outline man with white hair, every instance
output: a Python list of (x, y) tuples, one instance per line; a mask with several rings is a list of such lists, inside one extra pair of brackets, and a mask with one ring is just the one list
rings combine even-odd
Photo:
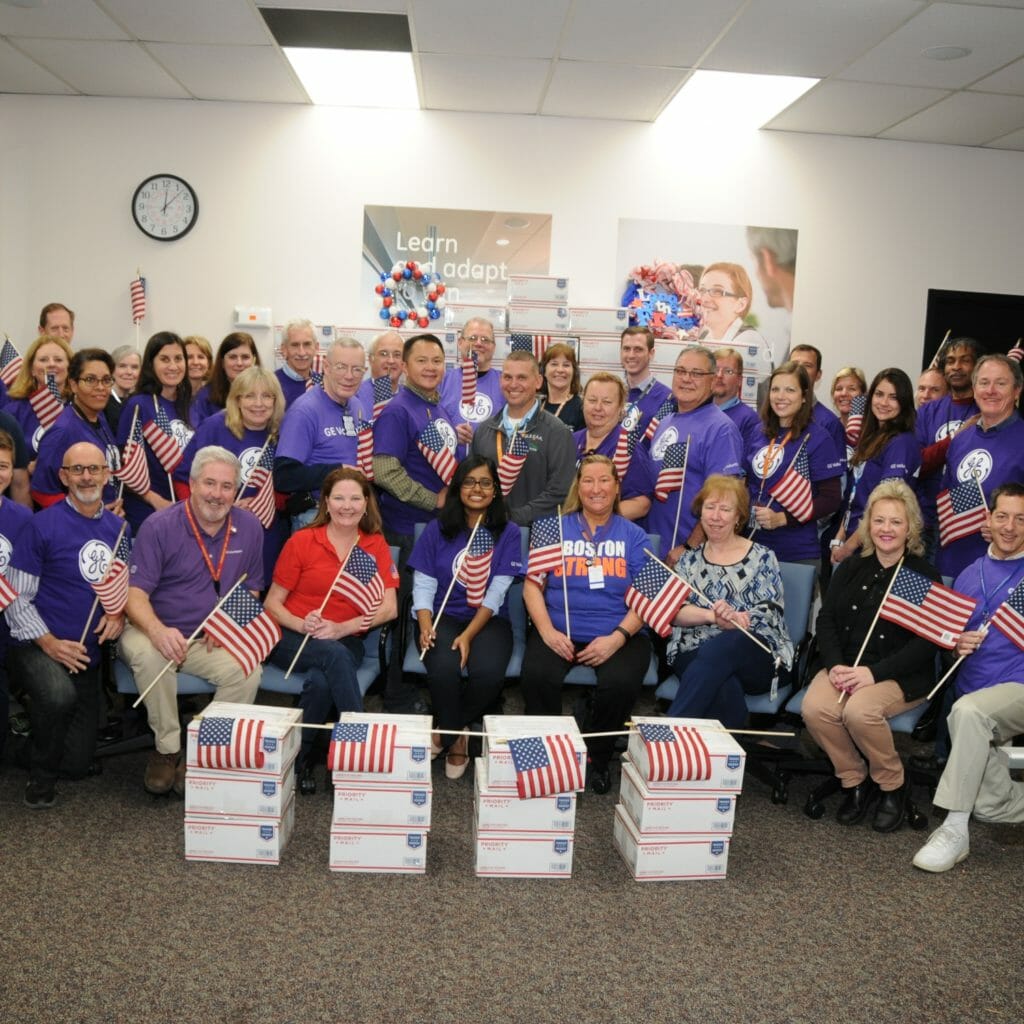
[(307, 390), (314, 360), (318, 347), (315, 328), (310, 320), (302, 318), (291, 319), (285, 326), (282, 335), (280, 350), (284, 363), (275, 373), (284, 394), (286, 406), (291, 406), (292, 402), (302, 396)]

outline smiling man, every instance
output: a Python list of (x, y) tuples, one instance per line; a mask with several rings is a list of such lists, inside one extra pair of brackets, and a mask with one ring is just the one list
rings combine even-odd
[(289, 321), (283, 330), (280, 351), (284, 363), (275, 373), (285, 398), (286, 407), (306, 393), (314, 359), (318, 348), (314, 326), (310, 320), (297, 318)]
[(485, 318), (473, 318), (464, 325), (458, 340), (459, 360), (475, 357), (477, 365), (477, 384), (472, 402), (462, 403), (462, 389), (464, 372), (460, 364), (446, 374), (441, 388), (442, 402), (450, 409), (459, 411), (456, 426), (461, 443), (469, 443), (478, 424), (492, 416), (502, 406), (501, 374), (492, 364), (496, 349), (496, 344), (493, 324)]
[(403, 339), (397, 331), (390, 330), (377, 335), (370, 344), (368, 351), (368, 371), (357, 393), (357, 397), (364, 409), (374, 410), (382, 400), (375, 395), (375, 382), (388, 378), (391, 397), (398, 392), (403, 371)]
[(655, 349), (655, 337), (648, 327), (632, 326), (623, 331), (620, 337), (620, 361), (626, 377), (627, 391), (626, 407), (623, 416), (623, 426), (628, 431), (639, 429), (642, 436), (652, 418), (671, 395), (671, 389), (654, 377), (651, 367)]

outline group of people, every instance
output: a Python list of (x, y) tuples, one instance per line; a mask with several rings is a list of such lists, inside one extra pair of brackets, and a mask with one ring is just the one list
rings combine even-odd
[[(512, 644), (508, 599), (519, 578), (530, 625), (520, 681), (528, 714), (560, 714), (562, 680), (578, 664), (597, 678), (586, 721), (594, 733), (622, 728), (652, 659), (652, 638), (634, 596), (639, 576), (659, 564), (685, 578), (693, 594), (674, 616), (666, 657), (680, 683), (669, 712), (743, 725), (746, 694), (766, 691), (794, 659), (784, 622), (780, 561), (808, 563), (820, 571), (824, 591), (815, 674), (803, 708), (808, 727), (831, 759), (845, 791), (838, 819), (854, 824), (876, 803), (874, 827), (889, 832), (902, 822), (904, 778), (886, 721), (924, 698), (934, 674), (935, 648), (896, 624), (869, 625), (895, 571), (904, 564), (930, 579), (975, 573), (986, 560), (1014, 560), (992, 525), (1003, 514), (1016, 522), (1024, 549), (1024, 500), (1018, 362), (981, 353), (970, 339), (948, 341), (917, 389), (899, 368), (882, 369), (868, 385), (862, 370), (846, 366), (833, 381), (834, 414), (815, 398), (822, 354), (801, 344), (764, 379), (760, 411), (749, 405), (760, 376), (743, 359), (762, 351), (745, 343), (743, 294), (727, 268), (710, 267), (700, 282), (709, 307), (721, 308), (722, 331), (705, 339), (731, 346), (679, 345), (669, 388), (654, 375), (655, 337), (644, 327), (630, 327), (621, 337), (622, 375), (597, 372), (582, 386), (574, 348), (552, 344), (539, 364), (532, 351), (512, 350), (497, 369), (494, 325), (472, 318), (461, 330), (454, 369), (436, 335), (384, 333), (366, 351), (355, 339), (337, 338), (321, 353), (314, 325), (295, 319), (283, 330), (280, 370), (265, 371), (251, 336), (231, 333), (214, 354), (204, 340), (157, 332), (141, 353), (70, 349), (71, 311), (49, 308), (8, 397), (10, 495), (0, 505), (10, 602), (11, 659), (32, 702), (32, 763), (25, 802), (49, 807), (58, 773), (81, 774), (95, 741), (94, 695), (82, 682), (98, 667), (98, 643), (115, 638), (141, 689), (168, 664), (211, 680), (223, 700), (252, 701), (261, 678), (197, 630), (233, 585), (261, 596), (282, 637), (269, 658), (306, 674), (300, 702), (308, 722), (362, 706), (356, 671), (366, 633), (411, 606), (410, 632), (426, 663), (435, 724), (432, 751), (458, 779), (470, 761), (465, 729), (498, 703)], [(143, 782), (158, 794), (185, 785), (172, 670), (144, 698), (157, 743)], [(109, 571), (123, 524), (134, 540), (124, 614), (95, 616), (93, 585)], [(389, 711), (420, 710), (417, 690), (402, 677), (400, 653), (393, 658), (383, 695)], [(613, 742), (598, 736), (588, 741), (591, 788), (607, 793)], [(1014, 678), (1024, 654), (1001, 643), (992, 678), (969, 687), (979, 691)], [(950, 502), (962, 525), (962, 484), (982, 496), (975, 530), (947, 529)], [(301, 792), (315, 792), (313, 736), (307, 730), (297, 768)], [(978, 582), (991, 611), (1016, 580), (993, 570)], [(959, 639), (967, 666), (989, 661), (994, 642), (971, 644), (972, 628)], [(59, 393), (63, 407), (48, 429), (39, 421), (39, 393)], [(983, 778), (988, 817), (1018, 813), (1002, 806), (988, 767)], [(75, 544), (84, 531), (95, 549), (88, 560)], [(44, 657), (55, 671), (22, 668)], [(525, 563), (520, 528), (532, 527)], [(1013, 734), (1013, 715), (995, 731)]]

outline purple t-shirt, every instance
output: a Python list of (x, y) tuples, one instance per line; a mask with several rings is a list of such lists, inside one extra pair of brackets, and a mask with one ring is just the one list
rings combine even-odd
[[(416, 543), (408, 562), (409, 567), (437, 580), (438, 585), (434, 600), (435, 615), (451, 583), (455, 567), (466, 547), (470, 531), (466, 528), (449, 541), (441, 532), (438, 522), (434, 520), (427, 525)], [(501, 534), (495, 537), (488, 583), (496, 576), (519, 576), (523, 573), (521, 532), (519, 526), (509, 522)], [(460, 578), (452, 589), (443, 615), (462, 620), (472, 619), (478, 609), (468, 606), (464, 584)], [(503, 606), (502, 613), (507, 618), (507, 611)]]
[[(976, 599), (978, 604), (967, 625), (967, 630), (977, 630), (1009, 596), (1015, 587), (1024, 584), (1024, 558), (1005, 560), (992, 558), (987, 552), (963, 570), (955, 579), (954, 589), (966, 596)], [(1024, 682), (1024, 652), (998, 628), (992, 627), (981, 646), (963, 661), (956, 676), (956, 692), (958, 696), (1005, 682)]]
[[(105, 578), (112, 559), (112, 551), (124, 521), (105, 509), (98, 518), (85, 517), (65, 499), (35, 514), (20, 532), (10, 563), (15, 568), (39, 577), (39, 588), (33, 603), (50, 632), (59, 639), (80, 640), (96, 596), (92, 586)], [(99, 648), (94, 630), (103, 613), (98, 608), (85, 640), (91, 666), (99, 662)]]
[[(776, 511), (786, 511), (784, 506), (772, 498), (771, 491), (782, 479), (792, 464), (804, 439), (812, 489), (812, 494), (817, 492), (817, 484), (821, 481), (842, 476), (843, 470), (837, 457), (832, 439), (825, 431), (811, 424), (804, 432), (788, 441), (784, 447), (778, 444), (783, 435), (776, 436), (774, 447), (763, 435), (760, 440), (748, 449), (745, 462), (751, 505), (767, 506)], [(773, 530), (756, 530), (756, 541), (774, 552), (778, 561), (793, 561), (817, 559), (820, 555), (816, 521), (812, 518), (808, 523), (792, 524)], [(771, 447), (771, 463), (765, 465)]]
[(716, 474), (739, 476), (743, 474), (741, 439), (738, 429), (726, 415), (710, 401), (692, 411), (673, 414), (661, 422), (651, 441), (652, 467), (656, 481), (662, 469), (665, 452), (670, 444), (683, 444), (690, 438), (683, 489), (672, 491), (664, 503), (654, 497), (646, 521), (646, 532), (660, 536), (659, 556), (663, 557), (674, 547), (686, 541), (698, 521), (692, 510), (692, 503), (707, 477)]
[[(973, 397), (964, 402), (955, 401), (951, 395), (946, 395), (924, 405), (917, 411), (916, 436), (922, 450), (952, 435), (960, 426), (963, 421), (978, 413)], [(937, 523), (936, 498), (942, 487), (942, 466), (929, 475), (918, 480), (917, 492), (924, 522), (930, 527)]]
[(842, 472), (847, 472), (847, 451), (845, 431), (842, 422), (836, 414), (819, 401), (813, 402), (811, 420), (813, 424), (824, 430), (832, 440), (838, 457), (841, 459)]
[(17, 421), (22, 431), (29, 454), (30, 461), (36, 457), (44, 431), (34, 410), (28, 399), (8, 399), (4, 410)]
[(281, 387), (285, 401), (286, 408), (291, 406), (294, 401), (307, 392), (307, 382), (305, 379), (297, 380), (288, 374), (283, 367), (275, 371), (275, 375)]
[[(624, 478), (621, 482), (620, 496), (623, 500), (641, 496), (653, 498), (656, 473), (653, 468), (649, 452), (641, 445), (637, 445), (632, 455)], [(612, 430), (602, 441), (593, 452), (586, 452), (586, 429), (578, 431), (574, 434), (577, 456), (577, 465), (585, 454), (596, 454), (613, 458), (619, 437), (623, 432), (624, 428), (620, 426)]]
[[(120, 467), (120, 455), (116, 439), (105, 416), (101, 412), (95, 425), (88, 421), (69, 403), (40, 441), (35, 470), (32, 476), (32, 489), (43, 495), (54, 495), (63, 494), (65, 490), (58, 475), (66, 452), (74, 443), (89, 442), (95, 444), (104, 452), (106, 464), (113, 470)], [(116, 500), (119, 488), (116, 480), (112, 478), (104, 488), (103, 503), (109, 503)]]
[(440, 390), (441, 403), (451, 414), (453, 426), (467, 421), (475, 425), (491, 417), (504, 407), (505, 401), (500, 388), (501, 375), (499, 370), (493, 367), (482, 373), (478, 373), (476, 399), (473, 405), (461, 405), (461, 393), (463, 373), (461, 365), (456, 365), (454, 369), (448, 369), (443, 378)]
[(652, 376), (642, 387), (628, 387), (626, 405), (622, 422), (626, 430), (638, 429), (642, 432), (646, 430), (651, 419), (665, 401), (672, 396), (671, 389)]
[[(186, 636), (190, 636), (213, 608), (220, 597), (187, 519), (184, 501), (155, 512), (141, 526), (131, 557), (131, 585), (148, 593), (155, 614), (165, 625), (179, 629)], [(258, 519), (245, 509), (232, 509), (230, 522), (233, 531), (228, 541), (221, 576), (219, 594), (224, 595), (244, 572), (247, 576), (242, 586), (255, 592), (264, 588), (264, 571), (262, 555), (263, 529)], [(225, 524), (212, 539), (199, 527), (199, 533), (214, 569), (218, 565), (223, 547)]]
[[(21, 532), (34, 516), (27, 508), (8, 498), (0, 498), (0, 575), (6, 574), (15, 547)], [(0, 658), (9, 642), (10, 632), (5, 616), (0, 615)]]
[[(404, 386), (381, 413), (374, 427), (374, 454), (391, 456), (398, 459), (411, 479), (433, 492), (439, 492), (445, 484), (417, 446), (418, 437), (429, 421), (435, 422), (451, 454), (456, 455), (456, 435), (444, 405), (430, 403), (408, 388)], [(406, 504), (382, 488), (380, 495), (380, 504), (385, 529), (399, 535), (413, 535), (416, 523), (430, 521), (436, 517), (436, 510), (424, 510)]]
[(765, 438), (763, 422), (758, 414), (748, 405), (736, 398), (729, 403), (718, 406), (721, 410), (737, 427), (740, 433), (744, 452), (749, 452), (752, 447), (763, 442)]
[(882, 481), (890, 479), (901, 479), (913, 488), (920, 463), (920, 448), (913, 433), (906, 432), (893, 437), (882, 451), (868, 461), (853, 468), (848, 475), (846, 492), (841, 510), (841, 520), (846, 526), (845, 538), (851, 537), (858, 527), (871, 493)]
[(215, 405), (210, 398), (210, 385), (206, 384), (194, 395), (189, 412), (191, 422), (194, 428), (199, 426), (204, 420), (222, 409), (222, 407)]
[[(376, 402), (375, 401), (373, 387), (373, 378), (366, 374), (355, 396), (368, 413), (372, 414)], [(391, 387), (395, 387), (393, 383)]]

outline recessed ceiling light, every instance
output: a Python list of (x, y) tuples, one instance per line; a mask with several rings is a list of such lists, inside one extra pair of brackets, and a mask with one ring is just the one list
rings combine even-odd
[(510, 216), (503, 221), (503, 226), (509, 229), (516, 230), (520, 230), (529, 226), (530, 222), (528, 219), (516, 216)]
[(972, 53), (971, 49), (966, 47), (954, 45), (945, 45), (927, 48), (922, 51), (922, 55), (928, 59), (943, 61), (955, 60), (968, 56)]
[(314, 104), (356, 107), (419, 109), (419, 101), (411, 54), (399, 52), (282, 47), (283, 52), (293, 67)]
[(504, 247), (510, 245), (510, 240), (507, 238), (499, 238), (495, 240), (495, 244), (500, 247)]

